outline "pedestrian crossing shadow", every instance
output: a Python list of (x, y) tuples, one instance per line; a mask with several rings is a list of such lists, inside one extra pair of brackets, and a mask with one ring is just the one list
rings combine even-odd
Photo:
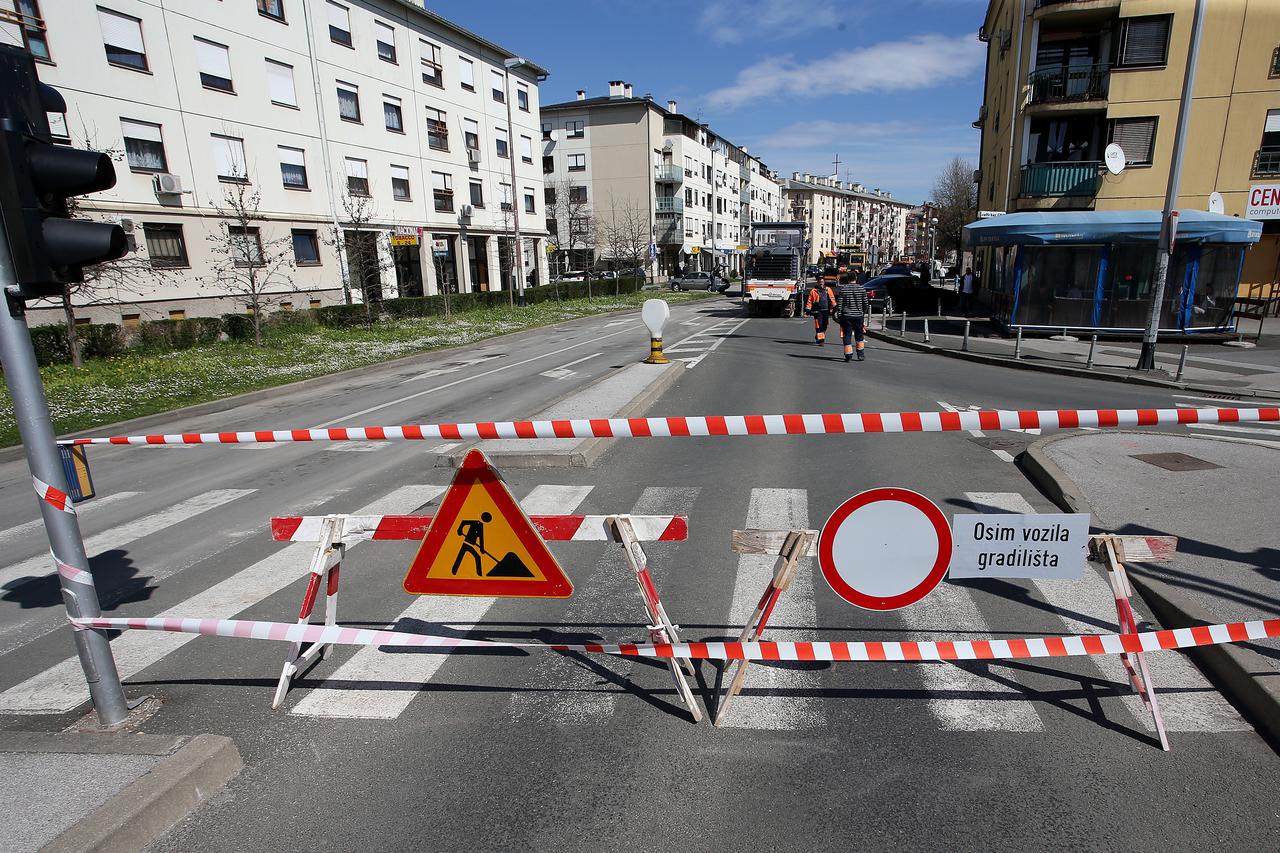
[[(89, 559), (89, 563), (101, 605), (105, 609), (118, 605), (148, 601), (156, 588), (149, 584), (153, 577), (141, 575), (126, 550), (116, 549), (100, 553)], [(52, 573), (42, 576), (27, 576), (15, 579), (5, 584), (0, 600), (15, 603), (23, 610), (60, 607), (64, 604), (58, 574)]]

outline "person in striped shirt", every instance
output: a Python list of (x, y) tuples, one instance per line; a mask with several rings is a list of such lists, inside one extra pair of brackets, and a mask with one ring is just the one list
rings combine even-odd
[(847, 363), (853, 359), (855, 339), (857, 360), (864, 361), (864, 330), (865, 318), (870, 314), (870, 302), (866, 291), (855, 275), (847, 273), (841, 275), (835, 292), (837, 316), (841, 329), (844, 348), (844, 358)]

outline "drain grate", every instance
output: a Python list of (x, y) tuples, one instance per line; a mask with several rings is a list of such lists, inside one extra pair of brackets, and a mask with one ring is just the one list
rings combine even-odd
[(1218, 469), (1223, 466), (1179, 452), (1168, 452), (1164, 453), (1135, 454), (1130, 457), (1163, 469), (1176, 472)]

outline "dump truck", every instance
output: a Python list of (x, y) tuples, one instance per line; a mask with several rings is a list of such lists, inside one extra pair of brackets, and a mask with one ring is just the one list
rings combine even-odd
[(749, 316), (769, 315), (790, 317), (802, 316), (803, 282), (804, 263), (807, 256), (806, 225), (800, 221), (752, 223), (751, 227), (751, 240), (747, 255), (743, 294)]

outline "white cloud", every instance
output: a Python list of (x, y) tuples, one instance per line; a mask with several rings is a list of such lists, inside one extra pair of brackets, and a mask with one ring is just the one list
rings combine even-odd
[(734, 83), (709, 93), (707, 99), (714, 106), (732, 108), (757, 100), (786, 97), (818, 97), (873, 92), (887, 92), (926, 88), (967, 76), (982, 66), (986, 49), (970, 33), (955, 36), (929, 34), (838, 52), (824, 58), (808, 62), (799, 62), (789, 55), (765, 58), (739, 72)]
[(705, 6), (699, 20), (699, 26), (718, 44), (724, 45), (741, 43), (752, 35), (790, 36), (819, 29), (837, 26), (841, 20), (837, 3), (831, 0), (717, 0)]

